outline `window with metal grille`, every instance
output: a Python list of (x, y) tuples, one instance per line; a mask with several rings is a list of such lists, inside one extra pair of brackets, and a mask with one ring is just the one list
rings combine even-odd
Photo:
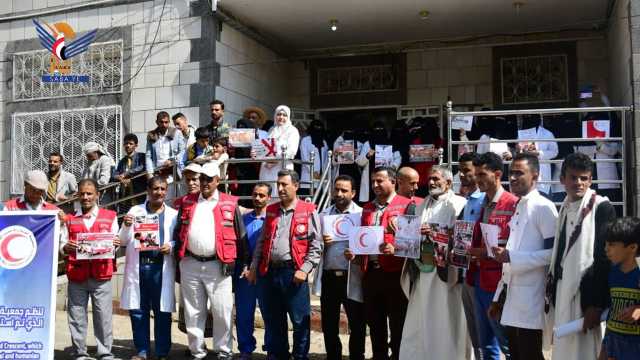
[(569, 102), (568, 56), (564, 54), (554, 54), (552, 55), (500, 58), (501, 89), (501, 102), (505, 105), (541, 103)]
[(123, 62), (123, 45), (122, 40), (92, 44), (87, 51), (70, 59), (72, 75), (88, 76), (88, 82), (42, 82), (42, 75), (50, 75), (50, 64), (52, 53), (46, 50), (39, 50), (17, 53), (13, 54), (13, 101), (19, 101), (100, 94), (117, 93), (122, 92)]
[(86, 158), (82, 151), (83, 144), (93, 141), (103, 145), (116, 162), (120, 156), (122, 129), (121, 106), (109, 106), (107, 107), (28, 113), (13, 113), (12, 118), (12, 132), (11, 136), (12, 146), (12, 171), (11, 194), (19, 194), (23, 192), (23, 176), (28, 170), (40, 169), (46, 172), (48, 167), (48, 156), (50, 152), (57, 151), (63, 155), (64, 159), (63, 169), (72, 173), (79, 179), (86, 164)]

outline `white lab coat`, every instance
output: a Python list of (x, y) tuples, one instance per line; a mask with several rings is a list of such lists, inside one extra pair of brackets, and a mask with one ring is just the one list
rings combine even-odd
[[(616, 142), (598, 142), (597, 144), (595, 156), (596, 159), (613, 159), (617, 154), (621, 152), (621, 144)], [(597, 180), (620, 180), (616, 163), (610, 163), (596, 162)], [(621, 184), (611, 184), (603, 183), (601, 184), (597, 184), (598, 189), (619, 189)]]
[[(126, 254), (123, 287), (121, 297), (121, 308), (127, 310), (140, 309), (139, 252), (134, 246), (133, 233), (133, 226), (127, 227), (123, 225), (119, 234), (122, 246), (126, 246)], [(173, 254), (173, 245), (172, 236), (176, 224), (178, 211), (165, 204), (164, 217), (164, 242), (168, 240), (172, 247), (171, 253), (164, 255), (164, 260), (162, 270), (162, 284), (160, 304), (160, 311), (165, 312), (175, 312), (175, 295), (174, 291), (176, 266)], [(128, 214), (139, 216), (147, 215), (146, 203), (134, 206), (129, 210)]]
[[(282, 145), (286, 146), (285, 158), (289, 159), (293, 159), (297, 153), (300, 141), (300, 136), (296, 127), (289, 123), (279, 127), (273, 127), (269, 132), (269, 136), (268, 137), (276, 139), (276, 157), (277, 163), (270, 163), (264, 162), (261, 164), (260, 175), (259, 177), (261, 181), (271, 182), (272, 186), (272, 196), (274, 197), (278, 196), (278, 192), (274, 182), (277, 180), (277, 174), (282, 168)], [(286, 162), (286, 169), (293, 169), (293, 162)], [(280, 127), (282, 129), (275, 130)]]
[(547, 267), (550, 263), (552, 254), (552, 248), (545, 249), (544, 239), (554, 238), (555, 234), (556, 222), (558, 215), (554, 203), (542, 196), (536, 189), (520, 199), (514, 214), (509, 223), (510, 233), (506, 248), (509, 252), (510, 262), (502, 265), (502, 277), (499, 283), (493, 300), (497, 302), (503, 289), (503, 285), (507, 284), (507, 294), (501, 318), (501, 325), (527, 329), (545, 329), (544, 305), (545, 283)]
[[(361, 202), (365, 202), (369, 201), (370, 183), (371, 183), (370, 174), (370, 167), (369, 160), (366, 156), (369, 151), (371, 147), (368, 141), (361, 146), (356, 159), (356, 163), (362, 168), (361, 185), (360, 183), (359, 200)], [(399, 151), (393, 151), (393, 159), (392, 166), (397, 169), (401, 164), (402, 160), (401, 155)]]
[[(314, 163), (314, 172), (317, 172), (321, 174), (328, 161), (328, 146), (325, 140), (323, 143), (323, 148), (320, 150), (321, 154), (318, 154), (318, 149), (312, 144), (310, 135), (302, 138), (300, 145), (300, 157), (302, 161), (310, 161), (312, 152), (315, 152)], [(310, 173), (310, 165), (301, 164), (301, 182), (309, 182), (312, 177)], [(299, 187), (304, 188), (309, 188), (309, 185), (304, 183)], [(317, 189), (317, 185), (313, 187)]]
[[(555, 158), (558, 154), (558, 146), (556, 142), (535, 142), (536, 149), (538, 150), (539, 154), (538, 158), (541, 160), (549, 160)], [(541, 163), (540, 166), (539, 181), (549, 181), (552, 179), (551, 164), (547, 163)], [(546, 129), (541, 125), (537, 127), (535, 139), (556, 139), (552, 132)], [(538, 190), (547, 194), (550, 194), (551, 184), (547, 183), (537, 185)], [(520, 136), (518, 136), (519, 140)]]

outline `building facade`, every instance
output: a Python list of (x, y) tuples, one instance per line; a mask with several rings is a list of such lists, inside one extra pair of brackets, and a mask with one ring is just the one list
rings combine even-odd
[[(193, 126), (209, 123), (209, 102), (214, 98), (225, 102), (225, 120), (234, 123), (248, 106), (261, 106), (270, 117), (276, 105), (286, 104), (295, 109), (295, 120), (323, 119), (333, 126), (328, 115), (334, 111), (383, 108), (393, 110), (401, 120), (420, 114), (444, 117), (442, 106), (449, 99), (464, 109), (554, 107), (577, 106), (578, 89), (595, 86), (608, 96), (612, 105), (633, 105), (638, 101), (640, 74), (640, 0), (591, 1), (600, 20), (587, 27), (548, 26), (548, 30), (501, 33), (469, 33), (462, 38), (451, 32), (431, 41), (428, 33), (381, 41), (357, 28), (350, 29), (355, 45), (321, 37), (309, 43), (289, 41), (264, 23), (274, 21), (266, 15), (261, 19), (247, 1), (219, 1), (214, 13), (211, 0), (84, 0), (0, 0), (0, 199), (21, 192), (22, 175), (28, 168), (46, 168), (46, 155), (53, 150), (62, 151), (71, 172), (80, 173), (84, 162), (81, 146), (88, 141), (103, 142), (114, 157), (120, 156), (121, 136), (129, 132), (137, 134), (144, 150), (146, 133), (154, 128), (156, 112), (184, 113)], [(92, 30), (98, 31), (87, 51), (71, 58), (71, 74), (87, 76), (89, 81), (44, 83), (42, 76), (51, 73), (51, 53), (41, 43), (34, 20), (44, 24), (67, 23), (79, 37)], [(512, 97), (515, 80), (506, 77), (508, 67), (514, 73), (530, 70), (544, 76), (543, 80), (553, 85), (549, 93)], [(629, 193), (640, 194), (637, 170), (636, 116), (630, 112), (628, 139)], [(273, 0), (271, 7), (282, 5), (282, 21), (304, 28), (306, 19), (290, 15), (284, 7), (289, 0)], [(451, 16), (465, 11), (455, 8), (457, 1), (451, 1)], [(527, 3), (519, 16), (526, 16)]]

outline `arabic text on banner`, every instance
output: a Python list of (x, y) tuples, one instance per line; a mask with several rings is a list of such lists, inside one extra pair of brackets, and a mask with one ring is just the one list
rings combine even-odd
[(4, 212), (0, 211), (0, 288), (0, 359), (41, 359), (46, 360), (54, 358), (54, 344), (56, 287), (58, 244), (58, 218), (55, 211), (34, 211)]

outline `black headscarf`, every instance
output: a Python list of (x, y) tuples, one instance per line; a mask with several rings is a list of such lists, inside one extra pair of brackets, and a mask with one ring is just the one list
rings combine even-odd
[(391, 143), (384, 123), (380, 121), (375, 121), (372, 126), (372, 131), (368, 139), (371, 149), (375, 149), (375, 145), (390, 145)]
[(321, 121), (317, 120), (313, 120), (309, 125), (307, 129), (307, 132), (311, 139), (312, 144), (318, 149), (322, 149), (324, 145), (324, 141), (326, 140), (326, 134), (325, 130), (324, 125)]
[(409, 150), (409, 141), (408, 143), (409, 135), (409, 130), (404, 121), (400, 120), (396, 121), (391, 131), (391, 140), (392, 146), (394, 151), (399, 151), (402, 159), (402, 163), (408, 160)]

